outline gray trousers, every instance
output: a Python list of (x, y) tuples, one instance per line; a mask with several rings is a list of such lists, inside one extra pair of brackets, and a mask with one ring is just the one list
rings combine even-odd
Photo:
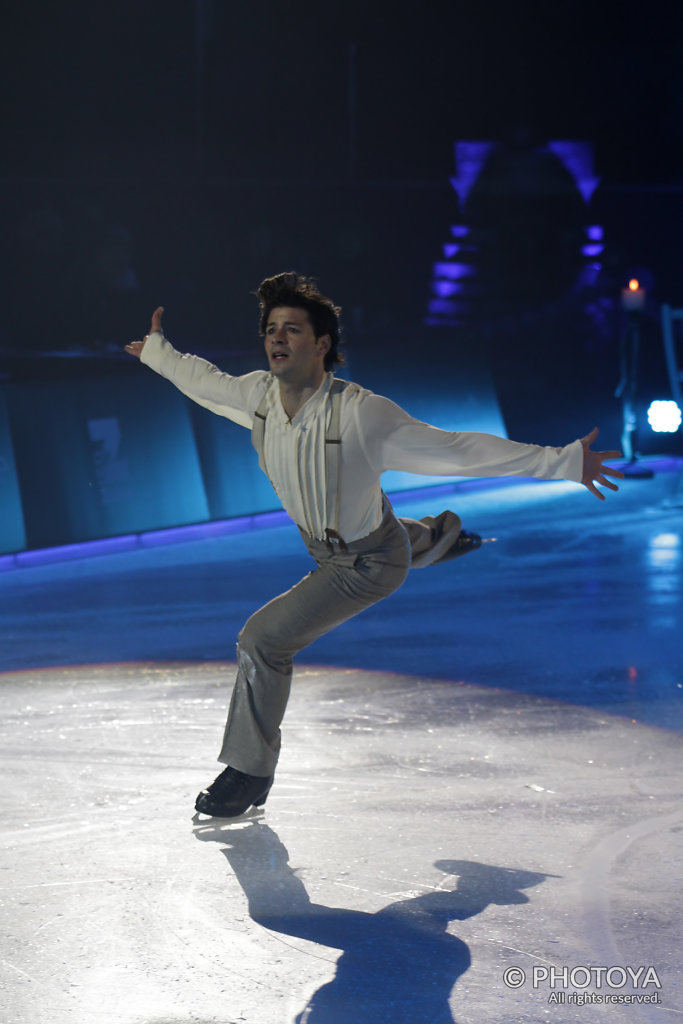
[(461, 528), (460, 519), (452, 511), (418, 521), (396, 518), (389, 502), (385, 498), (383, 521), (378, 529), (366, 537), (349, 544), (346, 551), (330, 550), (327, 544), (301, 533), (317, 567), (291, 589), (268, 603), (249, 618), (238, 637), (237, 654), (238, 669), (221, 750), (218, 760), (248, 774), (265, 777), (272, 775), (276, 766), (281, 745), (280, 727), (290, 694), (294, 655), (317, 639), (400, 587), (411, 567), (423, 567), (455, 556), (451, 551)]

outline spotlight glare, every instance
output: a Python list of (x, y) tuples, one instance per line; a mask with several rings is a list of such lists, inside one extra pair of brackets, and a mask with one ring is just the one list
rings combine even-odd
[(681, 411), (675, 401), (669, 400), (656, 400), (651, 403), (648, 409), (647, 416), (648, 421), (653, 431), (659, 433), (675, 433), (681, 425), (682, 419)]

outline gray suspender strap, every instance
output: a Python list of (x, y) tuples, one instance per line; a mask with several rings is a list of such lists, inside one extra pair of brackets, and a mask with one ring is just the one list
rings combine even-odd
[(340, 425), (341, 415), (341, 395), (348, 385), (345, 381), (333, 379), (329, 395), (331, 410), (330, 420), (327, 429), (325, 443), (326, 477), (326, 517), (328, 525), (325, 534), (328, 546), (339, 545), (341, 549), (346, 550), (346, 544), (338, 532), (340, 516), (340, 495), (341, 435)]
[(267, 388), (254, 414), (254, 419), (252, 429), (251, 438), (252, 444), (258, 455), (260, 468), (268, 475), (265, 464), (264, 451), (265, 427), (267, 414), (268, 394)]

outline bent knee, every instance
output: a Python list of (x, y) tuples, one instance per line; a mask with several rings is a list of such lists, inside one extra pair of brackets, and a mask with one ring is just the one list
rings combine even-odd
[(243, 652), (255, 662), (264, 662), (278, 668), (284, 667), (291, 660), (292, 654), (291, 639), (281, 631), (275, 628), (272, 620), (268, 622), (268, 617), (257, 612), (247, 620), (237, 638), (238, 653)]

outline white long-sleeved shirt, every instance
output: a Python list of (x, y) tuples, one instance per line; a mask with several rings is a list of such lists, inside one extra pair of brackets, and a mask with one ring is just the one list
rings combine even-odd
[[(582, 481), (583, 451), (580, 440), (560, 448), (522, 444), (485, 433), (445, 431), (415, 419), (392, 401), (355, 386), (342, 393), (339, 532), (348, 543), (366, 536), (380, 525), (382, 514), (380, 475), (386, 470), (401, 470), (419, 474), (468, 477), (517, 476)], [(172, 382), (183, 394), (215, 413), (251, 429), (256, 410), (267, 393), (267, 422), (263, 454), (268, 475), (288, 515), (310, 535), (323, 540), (328, 522), (326, 503), (325, 439), (330, 410), (327, 398), (333, 375), (328, 372), (318, 390), (290, 421), (281, 403), (278, 381), (266, 370), (233, 377), (200, 357), (180, 354), (159, 332), (148, 337), (141, 354), (141, 361)]]

